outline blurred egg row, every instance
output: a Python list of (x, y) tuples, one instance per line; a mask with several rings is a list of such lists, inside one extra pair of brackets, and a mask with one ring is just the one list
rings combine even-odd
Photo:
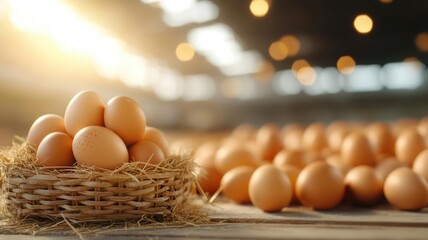
[(200, 185), (205, 192), (213, 194), (218, 191), (228, 198), (238, 203), (250, 203), (264, 211), (279, 211), (290, 204), (299, 204), (322, 210), (334, 208), (344, 201), (364, 206), (372, 206), (379, 203), (384, 199), (400, 210), (420, 210), (428, 205), (428, 150), (427, 146), (428, 134), (428, 117), (420, 120), (401, 120), (393, 122), (383, 122), (361, 123), (338, 121), (327, 124), (317, 122), (304, 126), (300, 124), (287, 124), (281, 129), (275, 124), (265, 124), (258, 128), (245, 124), (238, 126), (226, 136), (214, 141), (206, 141), (194, 150), (194, 157), (201, 170)]
[(163, 132), (156, 128), (147, 126), (145, 114), (137, 102), (126, 96), (117, 96), (112, 98), (105, 104), (99, 94), (93, 91), (82, 91), (75, 95), (70, 101), (65, 111), (64, 117), (54, 114), (47, 114), (40, 117), (33, 123), (28, 132), (27, 141), (36, 151), (37, 164), (43, 166), (71, 166), (76, 163), (83, 165), (107, 169), (115, 169), (130, 161), (137, 161), (154, 164), (158, 164), (169, 155), (169, 145)]

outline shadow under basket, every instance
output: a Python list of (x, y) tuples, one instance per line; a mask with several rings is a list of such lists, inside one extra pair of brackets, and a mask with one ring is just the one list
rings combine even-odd
[(2, 207), (3, 215), (7, 217), (20, 219), (33, 217), (54, 219), (63, 218), (79, 221), (101, 221), (150, 219), (157, 222), (168, 221), (174, 218), (175, 210), (188, 202), (193, 194), (196, 182), (195, 165), (193, 161), (189, 156), (173, 155), (157, 166), (139, 163), (127, 163), (115, 170), (107, 170), (78, 166), (63, 168), (50, 168), (36, 166), (35, 154), (33, 149), (24, 142), (14, 144), (8, 149), (1, 150)]

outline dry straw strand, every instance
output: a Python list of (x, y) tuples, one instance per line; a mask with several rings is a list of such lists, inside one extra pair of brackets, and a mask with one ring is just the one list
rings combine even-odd
[(198, 187), (194, 160), (188, 155), (172, 155), (159, 165), (154, 165), (137, 162), (128, 163), (115, 170), (108, 170), (78, 165), (66, 168), (58, 168), (40, 167), (36, 165), (35, 151), (21, 138), (17, 138), (9, 148), (0, 149), (1, 191), (1, 212), (3, 216), (3, 223), (0, 227), (0, 232), (26, 233), (65, 228), (72, 229), (74, 233), (81, 237), (86, 233), (95, 232), (104, 226), (124, 226), (123, 223), (132, 223), (138, 226), (150, 224), (156, 225), (197, 224), (210, 222), (208, 216), (201, 207), (195, 207), (192, 200), (192, 190)]

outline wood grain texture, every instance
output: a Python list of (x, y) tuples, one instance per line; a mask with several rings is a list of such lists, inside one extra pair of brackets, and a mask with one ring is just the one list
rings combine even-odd
[[(265, 213), (249, 205), (238, 205), (223, 201), (218, 201), (213, 204), (206, 205), (212, 219), (212, 223), (198, 226), (152, 227), (143, 227), (136, 229), (122, 229), (112, 230), (88, 239), (125, 239), (129, 240), (136, 239), (264, 239), (383, 239), (428, 239), (428, 208), (418, 212), (400, 211), (386, 205), (378, 206), (374, 208), (358, 208), (345, 205), (330, 211), (315, 211), (309, 208), (298, 206), (292, 206), (284, 209), (279, 213)], [(37, 239), (58, 239), (62, 240), (77, 239), (77, 236), (72, 236), (59, 232), (49, 232), (44, 235), (38, 236), (6, 235), (0, 235), (0, 239), (32, 240)]]

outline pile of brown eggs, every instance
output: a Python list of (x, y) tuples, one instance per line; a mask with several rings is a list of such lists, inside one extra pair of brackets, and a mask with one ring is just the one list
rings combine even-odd
[(316, 122), (305, 126), (298, 124), (289, 124), (280, 129), (276, 124), (266, 124), (258, 128), (244, 124), (237, 127), (225, 138), (218, 141), (207, 142), (199, 146), (194, 153), (195, 161), (202, 167), (204, 174), (200, 181), (201, 187), (210, 194), (221, 191), (223, 195), (237, 203), (251, 203), (256, 207), (264, 211), (279, 211), (291, 204), (299, 204), (321, 210), (333, 209), (344, 201), (363, 206), (373, 206), (385, 200), (397, 208), (403, 210), (419, 210), (428, 205), (428, 150), (427, 146), (428, 134), (428, 118), (420, 120), (400, 120), (392, 122), (352, 123), (354, 122), (337, 121), (327, 124)]
[(115, 169), (130, 161), (138, 161), (153, 164), (161, 163), (169, 153), (168, 143), (163, 133), (156, 128), (147, 126), (144, 112), (136, 101), (126, 96), (117, 96), (111, 99), (105, 104), (99, 94), (93, 91), (82, 91), (75, 95), (69, 103), (65, 111), (64, 117), (54, 114), (47, 114), (40, 117), (34, 122), (28, 132), (27, 141), (36, 151), (37, 164), (41, 166), (59, 167), (71, 166), (77, 162), (78, 164), (106, 169)]

